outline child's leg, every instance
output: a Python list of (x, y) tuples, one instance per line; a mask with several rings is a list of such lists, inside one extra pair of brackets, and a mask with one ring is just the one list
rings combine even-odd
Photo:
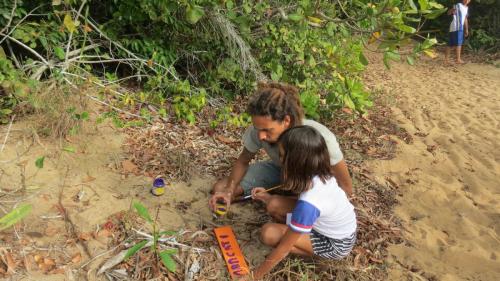
[(448, 64), (449, 62), (449, 58), (451, 51), (452, 46), (451, 48), (451, 46), (447, 46), (445, 50), (445, 64)]
[(456, 47), (456, 59), (457, 63), (464, 63), (464, 61), (462, 61), (461, 56), (461, 51), (462, 47), (463, 46), (459, 45), (457, 46)]
[(291, 196), (272, 195), (266, 203), (266, 209), (269, 215), (279, 222), (285, 223), (287, 213), (291, 213), (295, 207), (297, 201), (297, 197)]
[(459, 65), (460, 64), (464, 63), (461, 58), (461, 53), (462, 47), (464, 40), (464, 34), (463, 30), (460, 30), (458, 31), (457, 32), (456, 52), (456, 61)]
[[(272, 247), (276, 247), (282, 239), (288, 228), (289, 227), (283, 224), (273, 223), (267, 223), (262, 227), (261, 234), (261, 241), (265, 244)], [(294, 246), (291, 251), (292, 253), (304, 256), (313, 256), (313, 251), (310, 236), (304, 233), (299, 239)]]
[(448, 37), (449, 35), (448, 42), (448, 46), (446, 47), (445, 54), (445, 64), (449, 64), (449, 59), (451, 51), (451, 50), (456, 44), (456, 32), (449, 32)]

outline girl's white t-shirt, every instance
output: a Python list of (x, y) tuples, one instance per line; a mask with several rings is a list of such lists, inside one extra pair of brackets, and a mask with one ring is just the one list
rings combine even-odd
[(454, 6), (455, 10), (455, 14), (453, 15), (453, 19), (450, 25), (449, 33), (450, 32), (452, 32), (464, 30), (464, 25), (468, 12), (468, 6), (463, 5), (462, 3), (459, 3)]
[(319, 233), (330, 238), (341, 239), (349, 237), (355, 232), (357, 227), (356, 218), (353, 205), (350, 202), (345, 193), (338, 185), (334, 177), (330, 177), (324, 184), (319, 177), (314, 177), (312, 188), (309, 190), (300, 194), (298, 201), (292, 213), (289, 225), (295, 232), (308, 233), (313, 229)]

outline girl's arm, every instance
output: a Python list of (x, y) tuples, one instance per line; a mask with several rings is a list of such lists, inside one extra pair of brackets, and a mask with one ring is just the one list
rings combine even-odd
[(295, 244), (302, 234), (298, 232), (292, 231), (289, 226), (285, 234), (278, 245), (258, 268), (254, 271), (253, 276), (254, 279), (257, 280), (261, 279), (266, 274), (271, 271), (272, 268), (288, 255)]

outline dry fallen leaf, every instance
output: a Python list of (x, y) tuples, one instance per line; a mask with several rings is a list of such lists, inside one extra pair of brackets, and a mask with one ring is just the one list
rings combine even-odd
[(88, 241), (92, 238), (92, 234), (90, 233), (80, 233), (78, 237), (79, 237), (80, 240)]
[(106, 229), (101, 229), (103, 230), (99, 231), (98, 236), (101, 237), (108, 237), (112, 236), (112, 232), (110, 230)]
[(49, 226), (45, 231), (45, 235), (50, 237), (55, 235), (60, 232), (60, 228), (56, 227), (53, 227)]
[(91, 29), (90, 26), (85, 24), (83, 27), (84, 32), (88, 33), (92, 31), (92, 27)]
[(239, 141), (228, 137), (226, 137), (222, 135), (219, 135), (215, 138), (220, 141), (224, 143), (229, 144), (238, 142)]
[(87, 177), (85, 179), (84, 178), (82, 182), (85, 183), (87, 183), (95, 180), (96, 178), (91, 176), (87, 174)]
[(38, 265), (39, 269), (45, 273), (47, 273), (54, 268), (55, 268), (55, 261), (52, 259), (47, 257), (45, 258), (39, 258), (38, 261)]
[(82, 257), (80, 253), (77, 253), (77, 254), (73, 256), (72, 260), (72, 264), (73, 263), (77, 264), (81, 262)]
[(49, 258), (44, 258), (43, 263), (46, 265), (51, 266), (55, 266), (55, 261), (53, 259)]
[(353, 113), (351, 109), (344, 107), (343, 109), (342, 107), (342, 111), (347, 114), (352, 114)]
[(6, 252), (5, 255), (5, 261), (6, 259), (8, 269), (7, 270), (8, 273), (15, 273), (15, 269), (17, 266), (17, 264), (11, 254), (12, 253)]
[(65, 267), (61, 267), (57, 268), (51, 271), (50, 274), (65, 274), (66, 272), (66, 271)]
[(366, 150), (366, 154), (370, 156), (372, 156), (376, 155), (377, 151), (378, 150), (374, 147), (370, 147)]
[(124, 172), (129, 173), (135, 173), (137, 171), (138, 167), (130, 160), (125, 160), (123, 161), (122, 162), (122, 167)]
[(40, 263), (38, 266), (40, 270), (46, 273), (47, 272), (51, 270), (54, 266), (52, 265), (47, 265), (43, 263)]

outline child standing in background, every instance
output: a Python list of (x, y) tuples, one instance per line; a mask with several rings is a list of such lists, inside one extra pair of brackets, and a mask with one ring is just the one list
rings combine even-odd
[[(340, 188), (331, 172), (328, 150), (324, 139), (318, 131), (308, 126), (298, 126), (287, 130), (280, 137), (278, 142), (282, 167), (283, 188), (299, 195), (297, 200), (291, 202), (288, 208), (291, 212), (284, 221), (290, 220), (287, 224), (273, 223), (267, 223), (262, 227), (261, 238), (263, 243), (275, 248), (258, 268), (253, 271), (253, 280), (259, 280), (290, 253), (306, 256), (318, 256), (329, 259), (342, 259), (350, 253), (356, 241), (356, 217), (353, 206), (350, 202), (344, 191)], [(264, 188), (255, 188), (252, 192), (252, 198), (268, 203), (274, 195), (267, 193)]]
[(464, 62), (461, 58), (461, 51), (464, 40), (464, 34), (467, 38), (469, 34), (468, 18), (467, 20), (468, 12), (468, 5), (471, 0), (462, 0), (462, 2), (456, 4), (453, 8), (448, 11), (448, 15), (452, 15), (453, 19), (450, 25), (449, 32), (449, 43), (446, 49), (445, 58), (445, 64), (449, 64), (449, 58), (452, 48), (455, 47), (456, 53), (456, 63), (463, 64)]

